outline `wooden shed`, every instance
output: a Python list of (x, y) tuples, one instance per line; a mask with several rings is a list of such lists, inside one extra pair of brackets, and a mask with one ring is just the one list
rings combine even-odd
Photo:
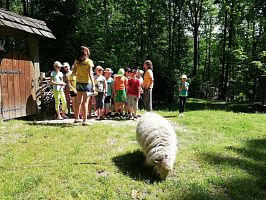
[(39, 101), (37, 95), (39, 92), (39, 79), (40, 73), (38, 40), (41, 38), (48, 38), (55, 39), (55, 38), (50, 29), (45, 25), (47, 24), (43, 21), (19, 15), (3, 9), (0, 9), (0, 36), (15, 38), (28, 41), (29, 51), (29, 55), (24, 54), (16, 51), (7, 52), (2, 59), (0, 56), (0, 120), (10, 119), (36, 114), (38, 110)]

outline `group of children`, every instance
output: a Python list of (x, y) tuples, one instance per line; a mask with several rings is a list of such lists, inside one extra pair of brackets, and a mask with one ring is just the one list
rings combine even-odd
[[(95, 69), (94, 81), (95, 91), (86, 93), (90, 98), (88, 108), (88, 115), (90, 118), (92, 111), (92, 104), (94, 104), (94, 109), (97, 119), (109, 119), (112, 117), (118, 117), (121, 119), (125, 119), (123, 112), (125, 108), (126, 119), (137, 119), (138, 102), (142, 103), (142, 95), (143, 91), (142, 89), (143, 77), (142, 79), (143, 72), (142, 70), (128, 69), (124, 70), (123, 67), (119, 69), (117, 74), (113, 75), (113, 72), (111, 68), (104, 69), (100, 66), (96, 66)], [(63, 65), (57, 61), (54, 64), (54, 70), (51, 74), (50, 82), (53, 86), (53, 90), (55, 101), (55, 107), (57, 115), (57, 119), (67, 119), (70, 115), (70, 96), (72, 101), (72, 108), (75, 114), (77, 93), (76, 86), (76, 76), (72, 72), (68, 63), (63, 63)], [(62, 102), (62, 114), (60, 114), (59, 108), (60, 98)], [(83, 114), (79, 112), (79, 118), (83, 118)], [(114, 109), (115, 114), (112, 114), (112, 104)], [(68, 114), (65, 114), (66, 106), (68, 110)], [(61, 68), (64, 68), (64, 75), (61, 71)]]

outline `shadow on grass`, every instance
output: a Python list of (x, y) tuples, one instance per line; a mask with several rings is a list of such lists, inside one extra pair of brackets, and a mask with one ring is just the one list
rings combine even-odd
[(40, 122), (42, 123), (36, 122), (28, 122), (27, 124), (31, 126), (38, 126), (36, 125), (41, 126), (49, 126), (49, 127), (51, 126), (64, 128), (67, 127), (74, 127), (79, 126), (73, 123), (67, 123), (55, 122), (51, 123), (47, 122)]
[[(249, 113), (254, 113), (258, 110), (252, 107), (252, 103), (249, 101), (217, 101), (219, 100), (213, 101), (201, 99), (188, 98), (186, 105), (185, 111), (207, 110), (219, 110), (230, 111), (240, 113), (238, 112)], [(178, 111), (180, 106), (179, 101), (174, 103), (162, 102), (155, 102), (154, 106), (155, 110), (161, 110)]]
[[(221, 185), (226, 188), (227, 193), (234, 199), (265, 199), (266, 195), (266, 178), (265, 180), (266, 174), (266, 138), (256, 139), (247, 141), (246, 145), (242, 148), (237, 148), (230, 146), (226, 148), (233, 151), (241, 155), (237, 157), (230, 157), (217, 154), (205, 154), (201, 155), (206, 161), (215, 165), (226, 166), (230, 166), (232, 169), (237, 168), (245, 171), (242, 176), (240, 173), (239, 175), (230, 174), (226, 177), (222, 178)], [(245, 173), (250, 175), (244, 178)]]
[(145, 160), (143, 153), (139, 150), (133, 152), (129, 152), (125, 154), (114, 157), (112, 159), (118, 169), (125, 175), (135, 180), (138, 180), (153, 184), (155, 182), (161, 181), (158, 178), (158, 177), (153, 169), (149, 167), (144, 167), (143, 164)]

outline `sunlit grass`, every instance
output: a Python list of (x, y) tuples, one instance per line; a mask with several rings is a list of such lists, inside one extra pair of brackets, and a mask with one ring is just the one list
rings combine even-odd
[(266, 199), (266, 167), (266, 122), (266, 115), (258, 113), (236, 112), (226, 110), (210, 109), (191, 109), (191, 106), (206, 104), (210, 108), (209, 102), (194, 100), (187, 103), (187, 110), (184, 117), (178, 118), (178, 111), (156, 111), (171, 121), (176, 131), (179, 150), (174, 168), (165, 182), (158, 181), (152, 169), (142, 167), (144, 159), (135, 140), (135, 123), (118, 122), (108, 123), (99, 123), (89, 127), (76, 126), (72, 124), (64, 125), (41, 125), (28, 121), (16, 120), (0, 123), (0, 199), (76, 199), (132, 199), (132, 195), (138, 199)]

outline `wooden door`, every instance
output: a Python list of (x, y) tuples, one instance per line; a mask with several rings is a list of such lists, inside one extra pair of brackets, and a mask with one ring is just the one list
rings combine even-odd
[(36, 114), (37, 110), (36, 100), (35, 79), (35, 75), (34, 66), (27, 55), (17, 52), (10, 52), (4, 56), (1, 62), (0, 69), (0, 87), (1, 85), (0, 96), (1, 96), (0, 101), (1, 112), (0, 118), (5, 119), (9, 119), (16, 118), (24, 116)]

